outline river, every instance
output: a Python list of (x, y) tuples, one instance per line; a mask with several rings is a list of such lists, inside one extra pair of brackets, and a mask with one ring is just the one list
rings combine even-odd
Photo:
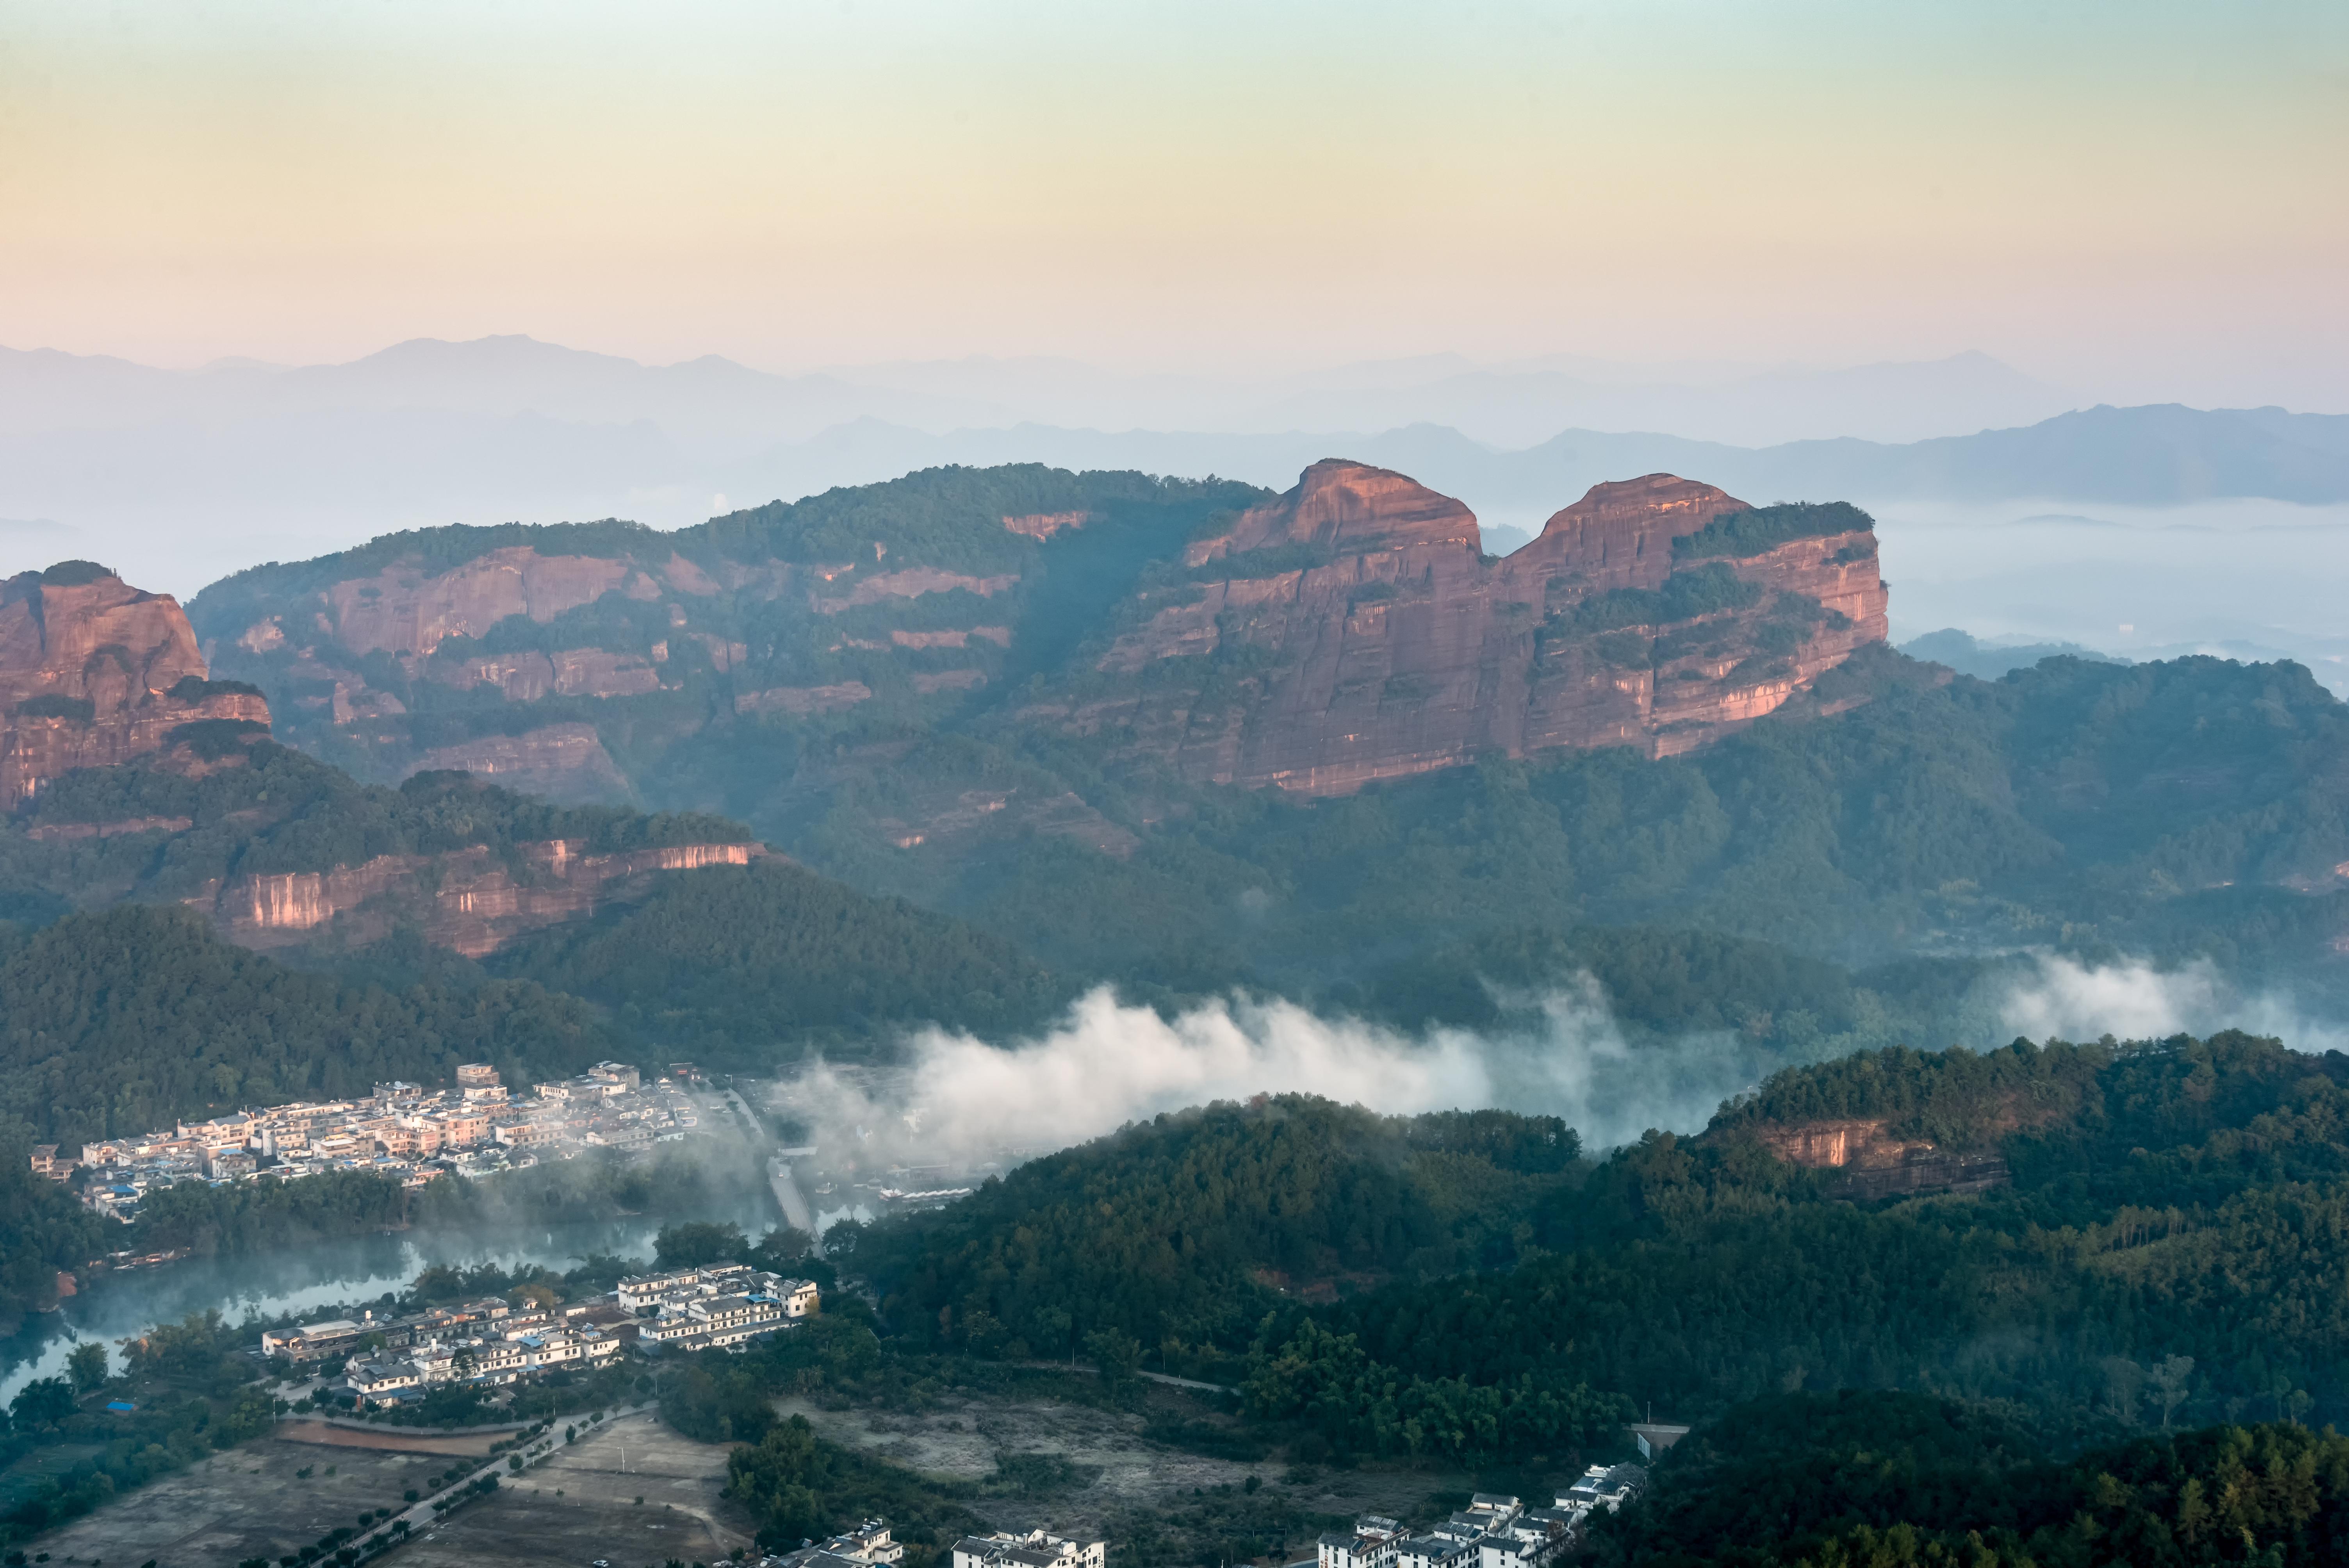
[(77, 1344), (95, 1338), (109, 1344), (210, 1307), (233, 1322), (248, 1315), (305, 1315), (349, 1303), (367, 1303), (401, 1289), (420, 1271), (432, 1265), (539, 1264), (560, 1271), (595, 1252), (651, 1259), (655, 1236), (663, 1224), (685, 1220), (735, 1221), (754, 1237), (773, 1222), (764, 1204), (754, 1199), (706, 1212), (469, 1233), (450, 1230), (379, 1234), (260, 1254), (188, 1259), (148, 1269), (96, 1274), (55, 1314), (37, 1315), (16, 1336), (0, 1342), (0, 1404), (32, 1379), (63, 1373), (67, 1356)]

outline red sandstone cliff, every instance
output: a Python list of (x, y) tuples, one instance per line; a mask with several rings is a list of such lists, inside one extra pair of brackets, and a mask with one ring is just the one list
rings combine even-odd
[(1807, 1168), (1842, 1171), (1832, 1195), (1859, 1201), (1940, 1192), (1973, 1192), (2008, 1184), (2012, 1178), (2006, 1161), (1992, 1151), (1961, 1152), (1941, 1150), (1928, 1139), (1898, 1139), (1888, 1134), (1888, 1118), (1826, 1120), (1796, 1124), (1764, 1124), (1753, 1130), (1761, 1142), (1782, 1160)]
[[(1600, 487), (1550, 519), (1540, 538), (1503, 561), (1484, 557), (1475, 517), (1461, 504), (1387, 470), (1331, 459), (1308, 469), (1297, 488), (1187, 550), (1190, 583), (1148, 591), (1133, 606), (1134, 624), (1099, 661), (1109, 692), (1029, 711), (1081, 732), (1122, 735), (1127, 756), (1168, 763), (1190, 779), (1329, 795), (1497, 753), (1517, 757), (1549, 748), (1630, 745), (1659, 757), (1690, 749), (1771, 711), (1862, 645), (1887, 637), (1887, 596), (1868, 529), (1791, 540), (1755, 555), (1718, 561), (1744, 587), (1745, 602), (1667, 620), (1630, 590), (1657, 594), (1679, 569), (1673, 542), (1748, 506), (1715, 488), (1662, 474)], [(1610, 613), (1596, 626), (1585, 605)]]
[(68, 562), (44, 573), (26, 573), (0, 584), (0, 799), (11, 807), (36, 794), (47, 782), (73, 769), (118, 764), (162, 748), (171, 731), (180, 725), (212, 718), (269, 724), (267, 702), (255, 691), (207, 681), (207, 667), (187, 618), (173, 597), (134, 590), (111, 573), (85, 562)]
[[(187, 618), (172, 597), (140, 592), (101, 568), (72, 562), (0, 583), (0, 721), (6, 725), (0, 782), (9, 805), (21, 806), (48, 781), (70, 769), (118, 765), (165, 748), (177, 726), (217, 718), (267, 726), (271, 715), (262, 696), (235, 683), (212, 682)], [(189, 899), (230, 939), (257, 949), (308, 941), (333, 925), (346, 941), (373, 941), (404, 920), (419, 924), (429, 940), (479, 957), (523, 932), (586, 914), (660, 871), (745, 864), (766, 851), (758, 844), (721, 841), (592, 855), (570, 841), (527, 844), (512, 865), (484, 843), (429, 855), (389, 855), (316, 872), (236, 877)], [(616, 788), (626, 789), (586, 725), (551, 726), (517, 738), (493, 737), (432, 753), (430, 766), (466, 769), (499, 783), (527, 789), (550, 775), (602, 766)], [(187, 832), (190, 818), (143, 816), (116, 821), (41, 820), (36, 801), (24, 832), (34, 841), (64, 843), (125, 834)], [(549, 664), (548, 683), (559, 691), (595, 677), (609, 660)], [(431, 619), (413, 603), (399, 611), (415, 625)], [(172, 767), (216, 767), (178, 751)]]
[(556, 840), (524, 846), (521, 877), (488, 847), (479, 845), (436, 855), (388, 855), (326, 872), (243, 876), (186, 901), (209, 917), (223, 935), (247, 947), (265, 950), (309, 942), (340, 921), (339, 939), (355, 945), (380, 939), (402, 922), (412, 922), (429, 941), (475, 958), (487, 954), (521, 934), (593, 913), (599, 905), (640, 888), (652, 872), (748, 863), (768, 851), (751, 843), (702, 843), (599, 855), (582, 852), (574, 841)]

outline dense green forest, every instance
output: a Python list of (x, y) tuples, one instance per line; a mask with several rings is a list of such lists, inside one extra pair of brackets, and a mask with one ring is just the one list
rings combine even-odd
[[(2016, 1402), (2051, 1429), (2083, 1433), (2146, 1418), (2335, 1417), (2349, 1408), (2349, 1057), (2312, 1057), (2238, 1035), (2144, 1046), (2016, 1046), (1992, 1054), (1887, 1052), (1783, 1075), (1696, 1140), (1655, 1133), (1594, 1167), (1578, 1191), (1532, 1220), (1535, 1255), (1509, 1273), (1386, 1289), (1315, 1311), (1288, 1305), (1258, 1338), (1248, 1397), (1261, 1416), (1309, 1422), (1331, 1446), (1361, 1452), (1474, 1451), (1496, 1438), (1467, 1426), (1412, 1428), (1413, 1403), (1445, 1392), (1497, 1403), (1501, 1431), (1516, 1408), (1584, 1384), (1692, 1417), (1783, 1388), (1904, 1387)], [(1772, 1121), (1882, 1116), (1892, 1131), (2004, 1154), (2013, 1181), (1987, 1192), (1862, 1204), (1833, 1199), (1835, 1174), (1784, 1163), (1753, 1135)]]
[(2031, 1430), (2001, 1410), (1921, 1395), (1846, 1391), (1835, 1395), (1777, 1396), (1731, 1410), (1671, 1449), (1651, 1498), (1594, 1525), (1590, 1560), (1604, 1568), (1638, 1563), (1678, 1568), (2186, 1568), (2237, 1563), (2304, 1568), (2349, 1561), (2349, 1439), (2292, 1424), (2228, 1426), (2150, 1436), (2056, 1460)]
[(782, 862), (656, 875), (642, 894), (512, 945), (485, 966), (426, 946), (411, 929), (355, 952), (326, 932), (311, 946), (257, 956), (217, 937), (194, 913), (139, 901), (68, 914), (77, 903), (169, 898), (245, 871), (357, 863), (380, 853), (426, 855), (480, 844), (516, 866), (521, 845), (561, 836), (599, 851), (743, 837), (745, 829), (713, 819), (549, 806), (454, 775), (420, 775), (396, 789), (364, 786), (288, 748), (259, 742), (246, 762), (189, 777), (160, 762), (68, 773), (20, 818), (20, 828), (176, 817), (192, 828), (64, 840), (0, 831), (0, 1139), (77, 1143), (246, 1105), (363, 1094), (382, 1078), (442, 1083), (457, 1061), (488, 1060), (520, 1083), (571, 1074), (602, 1057), (768, 1066), (778, 1046), (864, 1050), (905, 1023), (998, 1029), (1040, 1022), (1071, 993), (1006, 939)]
[(129, 903), (66, 918), (35, 931), (0, 924), (0, 1115), (17, 1140), (77, 1144), (88, 1139), (132, 1134), (246, 1105), (367, 1095), (378, 1080), (446, 1083), (458, 1062), (488, 1061), (521, 1083), (573, 1074), (615, 1053), (620, 1042), (589, 1006), (525, 980), (491, 980), (467, 989), (420, 984), (397, 991), (295, 969), (223, 941), (191, 911)]
[(612, 906), (589, 921), (553, 927), (515, 943), (489, 961), (489, 970), (589, 999), (631, 1038), (711, 1063), (766, 1067), (778, 1042), (865, 1049), (895, 1022), (932, 1021), (970, 1029), (998, 1031), (1039, 1024), (1071, 998), (1071, 990), (1002, 936), (893, 900), (870, 897), (794, 864), (763, 863), (666, 874), (642, 900)]
[(76, 1270), (103, 1248), (110, 1223), (82, 1206), (62, 1186), (32, 1174), (21, 1155), (0, 1161), (0, 1336), (13, 1333), (22, 1325), (26, 1313), (52, 1305), (57, 1296), (57, 1274)]
[[(952, 1208), (840, 1234), (848, 1266), (872, 1279), (899, 1345), (1007, 1359), (1078, 1347), (1098, 1359), (1120, 1341), (1169, 1367), (1242, 1373), (1247, 1408), (1314, 1453), (1485, 1461), (1502, 1454), (1568, 1454), (1599, 1444), (1634, 1406), (1695, 1418), (1784, 1390), (1904, 1388), (2008, 1404), (2049, 1442), (2082, 1443), (2143, 1425), (2340, 1417), (2349, 1397), (2349, 1057), (2300, 1055), (2271, 1040), (2230, 1035), (2129, 1046), (2018, 1043), (1990, 1053), (1887, 1050), (1779, 1074), (1693, 1139), (1657, 1133), (1592, 1163), (1556, 1123), (1497, 1113), (1394, 1120), (1294, 1097), (1169, 1116), (1023, 1167)], [(2001, 1159), (2012, 1178), (1986, 1191), (1856, 1202), (1839, 1196), (1842, 1172), (1786, 1163), (1762, 1139), (1775, 1128), (1853, 1119), (1880, 1121), (1888, 1137)]]
[[(2349, 898), (2333, 869), (2349, 852), (2349, 713), (2301, 666), (2192, 658), (2128, 667), (2058, 658), (1994, 683), (1937, 677), (1931, 666), (1868, 648), (1779, 714), (1698, 753), (1653, 761), (1620, 749), (1498, 759), (1318, 801), (1120, 779), (1093, 749), (1005, 724), (894, 753), (885, 773), (828, 772), (823, 789), (736, 804), (775, 841), (816, 867), (1010, 931), (1056, 969), (1196, 989), (1251, 982), (1318, 995), (1376, 988), (1392, 966), (1505, 932), (1639, 925), (1744, 936), (1877, 974), (1865, 986), (1898, 1007), (1939, 995), (1939, 978), (1892, 966), (1913, 954), (2051, 948), (2093, 961), (2133, 952), (2172, 963), (2206, 955), (2245, 987), (2281, 984), (2330, 1006), (2344, 999), (2333, 941), (2349, 924)], [(872, 846), (924, 799), (1016, 780), (1023, 766), (1047, 770), (1136, 833), (1140, 847), (1121, 860), (1063, 839), (978, 837), (886, 853)], [(1994, 1017), (1936, 1019), (1911, 1040), (1992, 1044)], [(1820, 710), (1864, 696), (1862, 707), (1822, 717)]]
[(1577, 1135), (1555, 1119), (1488, 1111), (1394, 1119), (1300, 1095), (1173, 1113), (1020, 1166), (945, 1211), (871, 1227), (854, 1242), (854, 1267), (876, 1284), (888, 1322), (907, 1340), (1017, 1359), (1068, 1353), (1095, 1333), (1123, 1334), (1154, 1357), (1184, 1360), (1240, 1348), (1285, 1290), (1331, 1292), (1395, 1277), (1426, 1278), (1502, 1265), (1515, 1259), (1518, 1222), (1569, 1179), (1580, 1155)]

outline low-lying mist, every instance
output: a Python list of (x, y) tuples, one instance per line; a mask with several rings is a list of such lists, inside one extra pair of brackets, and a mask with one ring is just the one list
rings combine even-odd
[(790, 1084), (790, 1107), (819, 1143), (841, 1152), (854, 1140), (860, 1166), (1007, 1164), (1097, 1137), (1161, 1112), (1267, 1093), (1306, 1092), (1392, 1114), (1487, 1107), (1563, 1118), (1594, 1152), (1634, 1141), (1646, 1130), (1701, 1131), (1722, 1104), (1779, 1069), (1872, 1045), (1999, 1047), (2013, 1037), (2148, 1039), (2240, 1028), (2316, 1052), (2344, 1044), (2343, 1028), (2307, 1016), (2285, 994), (2242, 991), (2207, 961), (2165, 971), (2142, 959), (2093, 966), (2054, 954), (2020, 954), (2000, 965), (1951, 1012), (1915, 1029), (1887, 1027), (1881, 1038), (1838, 1037), (1794, 1054), (1726, 1029), (1662, 1035), (1621, 1027), (1596, 982), (1584, 975), (1541, 991), (1500, 995), (1508, 1026), (1484, 1030), (1438, 1026), (1414, 1032), (1353, 1016), (1330, 1016), (1281, 998), (1223, 996), (1170, 1015), (1122, 1001), (1105, 985), (1083, 996), (1057, 1026), (1035, 1038), (999, 1043), (932, 1027), (908, 1038), (903, 1069), (880, 1078), (816, 1062)]
[(2349, 1047), (2349, 1028), (2307, 1014), (2287, 992), (2242, 989), (2206, 957), (2166, 971), (2141, 958), (2104, 965), (2084, 965), (2061, 955), (2037, 955), (2030, 972), (2013, 981), (2004, 997), (2001, 1016), (2013, 1034), (2042, 1040), (2054, 1037), (2073, 1039), (2158, 1039), (2183, 1033), (2201, 1037), (2230, 1029), (2278, 1038), (2292, 1048), (2314, 1053)]
[(1166, 1110), (1266, 1093), (1307, 1092), (1392, 1114), (1487, 1106), (1563, 1117), (1592, 1148), (1625, 1143), (1649, 1129), (1700, 1129), (1723, 1101), (1755, 1081), (1754, 1052), (1725, 1033), (1631, 1047), (1593, 983), (1585, 978), (1516, 1002), (1524, 1026), (1486, 1033), (1440, 1027), (1414, 1034), (1357, 1018), (1323, 1016), (1288, 1000), (1220, 997), (1171, 1016), (1120, 1001), (1106, 985), (1081, 998), (1060, 1025), (1039, 1037), (1003, 1046), (935, 1028), (908, 1040), (908, 1069), (881, 1089), (818, 1064), (794, 1084), (796, 1109), (823, 1134), (857, 1130), (882, 1154), (912, 1161), (968, 1161), (1066, 1147)]

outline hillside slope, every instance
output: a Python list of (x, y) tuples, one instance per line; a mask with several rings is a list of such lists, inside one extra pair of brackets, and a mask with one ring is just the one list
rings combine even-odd
[[(2251, 1408), (2333, 1421), (2349, 1404), (2343, 1290), (2348, 1279), (2349, 1057), (2308, 1057), (2241, 1035), (2125, 1047), (2015, 1046), (1987, 1054), (1885, 1052), (1780, 1076), (1694, 1140), (1657, 1133), (1615, 1154), (1532, 1222), (1544, 1254), (1502, 1274), (1389, 1288), (1312, 1312), (1291, 1309), (1259, 1338), (1248, 1398), (1260, 1416), (1306, 1422), (1331, 1444), (1363, 1453), (1410, 1450), (1412, 1420), (1437, 1451), (1484, 1452), (1513, 1427), (1543, 1447), (1544, 1398), (1584, 1387), (1647, 1401), (1684, 1419), (1792, 1388), (1908, 1387), (2011, 1403), (2050, 1434), (2097, 1435), (2147, 1419), (2153, 1369), (2191, 1358), (2160, 1419), (2228, 1419)], [(1997, 1161), (1987, 1181), (1943, 1182), (1887, 1200), (1847, 1183), (1837, 1138), (1857, 1121), (1891, 1136)]]
[[(593, 1050), (651, 1055), (686, 1042), (712, 1059), (879, 1038), (902, 1023), (999, 1027), (1035, 1021), (1067, 994), (1010, 943), (774, 860), (743, 825), (700, 813), (647, 815), (617, 806), (551, 806), (456, 771), (420, 772), (396, 788), (367, 784), (269, 738), (267, 709), (254, 688), (211, 680), (188, 623), (169, 597), (141, 593), (100, 567), (71, 563), (12, 581), (0, 594), (0, 676), (16, 796), (0, 828), (0, 917), (37, 926), (79, 907), (174, 905), (211, 926), (205, 941), (145, 910), (67, 922), (7, 950), (5, 1024), (20, 1096), (0, 1109), (48, 1133), (120, 1130), (112, 1118), (167, 1118), (236, 1094), (258, 1100), (330, 1092), (373, 1060), (384, 1078), (437, 1071), (436, 1038), (466, 1039), (527, 1074), (570, 1070), (579, 1051), (505, 1043), (459, 1017), (520, 1008), (538, 1036), (594, 1037)], [(325, 984), (237, 958), (226, 943), (367, 974), (406, 974), (398, 1002), (349, 1003)], [(593, 1001), (488, 976), (466, 959), (492, 959), (532, 934), (544, 939), (505, 958)], [(181, 1042), (181, 1059), (125, 1063), (158, 1041)]]
[[(2297, 667), (2192, 659), (2131, 667), (2056, 661), (1986, 685), (1894, 655), (1876, 640), (1884, 595), (1864, 517), (1835, 505), (1744, 509), (1720, 490), (1662, 478), (1599, 489), (1508, 559), (1485, 559), (1465, 511), (1401, 476), (1331, 462), (1279, 499), (1247, 487), (1040, 469), (936, 470), (659, 535), (622, 524), (424, 531), (311, 562), (258, 568), (205, 591), (195, 612), (222, 665), (264, 685), (291, 740), (379, 779), (432, 761), (464, 761), (526, 787), (729, 815), (805, 865), (1004, 933), (1063, 974), (1183, 992), (1249, 982), (1422, 1011), (1386, 981), (1395, 964), (1508, 934), (1636, 923), (1749, 935), (1845, 964), (2057, 944), (2081, 959), (2209, 957), (2234, 983), (2347, 999), (2349, 734), (2341, 706)], [(1794, 997), (1749, 1010), (1779, 1035), (1880, 1044), (1914, 1035), (1836, 1028)]]

